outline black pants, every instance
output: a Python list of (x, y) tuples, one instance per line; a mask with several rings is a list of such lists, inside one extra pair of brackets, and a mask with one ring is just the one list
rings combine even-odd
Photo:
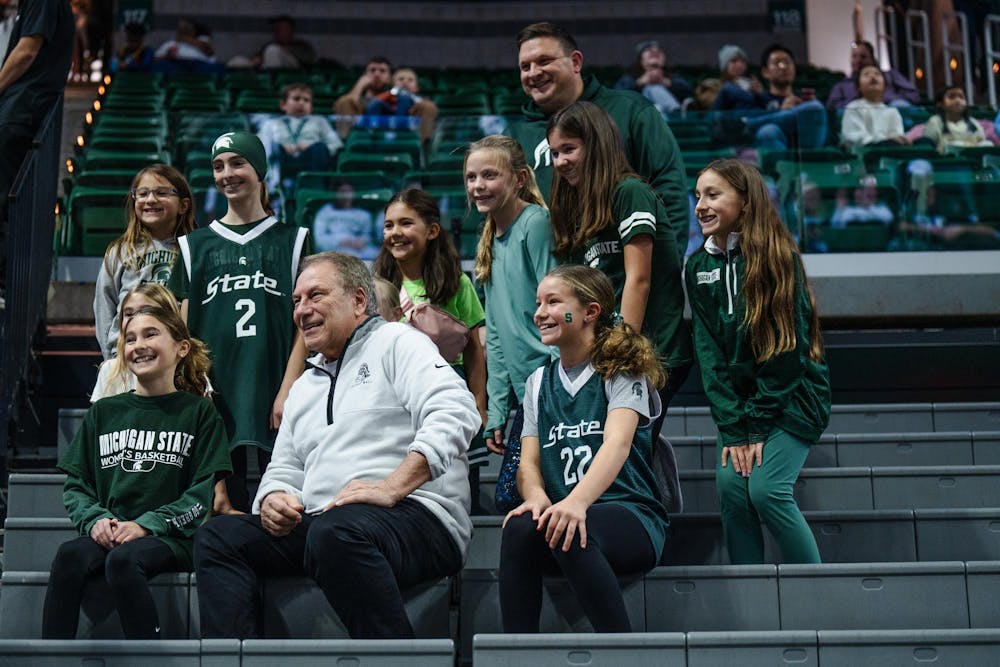
[(147, 580), (161, 573), (178, 571), (180, 567), (174, 554), (166, 544), (156, 538), (146, 537), (118, 546), (109, 551), (89, 537), (81, 537), (61, 545), (53, 561), (44, 604), (42, 635), (48, 639), (72, 639), (76, 636), (80, 606), (86, 584), (93, 579), (103, 576), (107, 581), (127, 639), (157, 639), (160, 635), (158, 615)]
[(669, 369), (667, 382), (658, 391), (662, 407), (662, 411), (659, 417), (653, 422), (652, 439), (655, 442), (659, 435), (671, 400), (684, 383), (692, 368), (692, 364), (685, 365)]
[(621, 505), (603, 503), (590, 506), (586, 517), (587, 547), (581, 550), (577, 536), (568, 552), (549, 548), (544, 538), (544, 531), (538, 531), (530, 514), (512, 517), (503, 529), (499, 575), (500, 603), (504, 633), (537, 633), (539, 629), (543, 575), (560, 573), (567, 578), (595, 632), (632, 632), (617, 576), (621, 574), (638, 574), (649, 570), (656, 565), (656, 555), (645, 530), (636, 516)]
[(261, 577), (306, 575), (315, 580), (353, 638), (414, 638), (414, 634), (405, 611), (400, 590), (459, 572), (463, 561), (458, 546), (440, 521), (417, 501), (409, 497), (390, 509), (360, 503), (334, 508), (316, 516), (306, 516), (290, 534), (276, 539), (263, 529), (259, 515), (231, 515), (214, 518), (200, 528), (195, 537), (195, 554), (202, 636), (206, 638), (258, 638)]

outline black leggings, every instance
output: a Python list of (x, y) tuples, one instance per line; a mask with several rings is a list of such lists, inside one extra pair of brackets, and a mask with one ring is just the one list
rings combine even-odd
[(503, 530), (499, 574), (500, 604), (504, 633), (539, 633), (543, 574), (561, 573), (567, 578), (595, 632), (632, 632), (617, 575), (646, 572), (656, 565), (656, 555), (646, 532), (638, 518), (624, 506), (604, 502), (589, 507), (586, 520), (587, 547), (581, 550), (577, 536), (568, 552), (550, 549), (544, 539), (544, 531), (539, 532), (530, 514), (510, 518)]
[(116, 547), (109, 551), (89, 537), (81, 537), (61, 545), (53, 561), (44, 606), (42, 630), (43, 639), (72, 639), (76, 636), (80, 607), (85, 586), (90, 581), (103, 576), (109, 584), (113, 600), (120, 617), (124, 634), (127, 639), (159, 639), (159, 618), (147, 580), (164, 572), (179, 571), (179, 564), (171, 549), (163, 542), (153, 537), (144, 537)]

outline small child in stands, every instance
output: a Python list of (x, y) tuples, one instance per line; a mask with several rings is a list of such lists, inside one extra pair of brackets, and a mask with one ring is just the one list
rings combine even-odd
[(398, 68), (393, 75), (393, 84), (392, 88), (373, 97), (368, 103), (365, 110), (366, 115), (377, 116), (408, 116), (414, 104), (420, 102), (423, 98), (419, 96), (419, 81), (416, 72), (410, 68)]
[(899, 144), (908, 145), (912, 143), (905, 133), (902, 117), (898, 109), (884, 104), (885, 76), (877, 66), (871, 65), (861, 69), (857, 76), (857, 86), (861, 97), (849, 103), (845, 109), (841, 125), (841, 143), (848, 148), (880, 144)]
[(291, 187), (297, 174), (303, 171), (325, 171), (331, 168), (333, 157), (342, 146), (341, 140), (325, 117), (313, 115), (313, 92), (311, 87), (304, 83), (290, 83), (283, 88), (280, 107), (285, 116), (269, 118), (260, 125), (258, 135), (266, 150), (270, 167), (268, 174), (268, 188), (273, 191), (280, 184), (287, 188)]
[(928, 121), (924, 128), (923, 138), (931, 141), (940, 153), (944, 154), (949, 146), (989, 146), (994, 145), (986, 138), (982, 127), (969, 114), (967, 101), (962, 87), (954, 85), (939, 91), (935, 97), (935, 104), (937, 111)]

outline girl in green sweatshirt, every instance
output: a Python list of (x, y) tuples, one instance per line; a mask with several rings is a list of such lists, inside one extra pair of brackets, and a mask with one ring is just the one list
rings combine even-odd
[(700, 366), (704, 389), (719, 433), (716, 475), (724, 535), (732, 563), (763, 563), (764, 553), (761, 520), (773, 535), (786, 562), (817, 563), (820, 559), (815, 540), (793, 498), (792, 487), (813, 443), (818, 440), (829, 420), (830, 386), (815, 306), (795, 242), (773, 208), (761, 174), (753, 167), (737, 160), (718, 160), (705, 167), (697, 179), (695, 212), (706, 240), (703, 248), (689, 259), (685, 271), (694, 331), (695, 352)]
[(177, 310), (144, 306), (123, 322), (117, 353), (137, 379), (135, 391), (103, 398), (91, 407), (77, 436), (58, 466), (67, 474), (63, 497), (69, 516), (82, 537), (63, 543), (54, 559), (43, 611), (43, 637), (74, 639), (84, 587), (92, 580), (106, 579), (127, 639), (155, 639), (160, 637), (160, 625), (147, 580), (161, 573), (191, 570), (192, 539), (196, 529), (212, 512), (214, 483), (231, 470), (225, 428), (215, 408), (203, 397), (209, 361), (204, 344), (190, 335)]

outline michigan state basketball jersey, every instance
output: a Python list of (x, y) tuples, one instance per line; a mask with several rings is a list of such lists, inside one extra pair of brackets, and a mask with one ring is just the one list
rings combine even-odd
[(294, 341), (295, 329), (292, 317), (292, 291), (308, 229), (281, 224), (272, 216), (241, 233), (216, 221), (179, 239), (180, 250), (189, 284), (188, 301), (188, 323), (192, 334), (207, 343), (212, 360), (211, 381), (217, 394), (215, 400), (230, 436), (230, 447), (251, 445), (271, 450), (274, 435), (269, 424), (272, 405), (281, 384)]
[[(540, 466), (546, 493), (553, 503), (565, 499), (582, 479), (603, 443), (608, 401), (604, 379), (589, 364), (574, 381), (562, 369), (559, 360), (554, 360), (535, 377), (536, 394), (524, 398), (534, 401), (540, 451)], [(651, 426), (647, 424), (636, 429), (630, 454), (613, 482), (596, 502), (614, 502), (625, 506), (637, 516), (643, 524), (658, 555), (665, 541), (668, 522), (666, 512), (658, 498), (655, 479), (652, 469)], [(633, 383), (632, 391), (648, 392), (646, 383), (638, 380)]]

